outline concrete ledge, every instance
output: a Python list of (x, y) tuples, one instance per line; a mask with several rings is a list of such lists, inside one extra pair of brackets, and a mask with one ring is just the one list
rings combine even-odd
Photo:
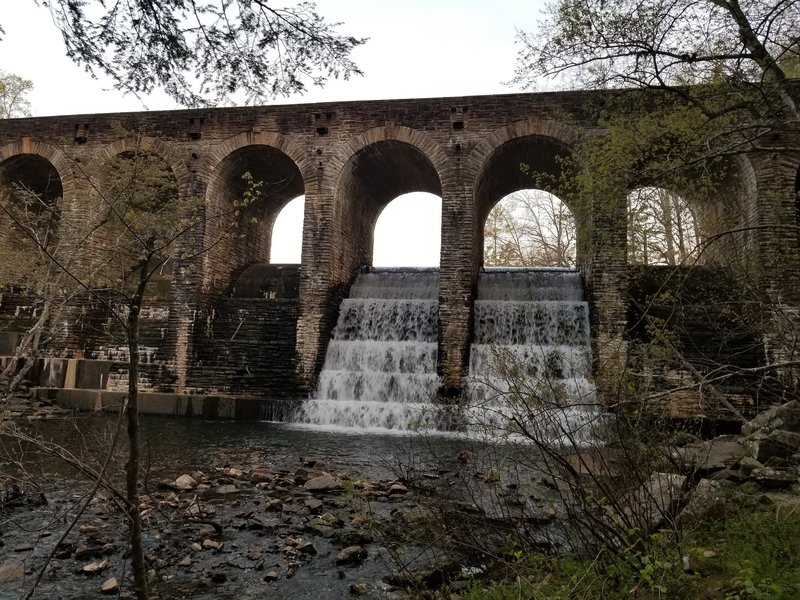
[[(288, 421), (301, 400), (283, 400), (247, 397), (177, 394), (169, 393), (139, 392), (139, 410), (141, 414), (149, 414), (179, 417), (199, 417), (209, 419), (220, 419)], [(94, 389), (34, 388), (33, 392), (38, 399), (52, 402), (64, 408), (81, 411), (116, 411), (121, 407), (126, 397), (126, 393)]]

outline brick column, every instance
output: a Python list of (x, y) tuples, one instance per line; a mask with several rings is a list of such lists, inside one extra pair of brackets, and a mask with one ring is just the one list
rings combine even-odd
[(629, 295), (627, 269), (626, 198), (615, 201), (600, 199), (593, 204), (590, 242), (585, 264), (585, 270), (590, 309), (595, 380), (601, 396), (606, 403), (613, 403), (617, 399), (627, 362), (628, 345), (626, 337), (628, 299)]
[(468, 374), (469, 353), (472, 335), (472, 318), (476, 277), (482, 249), (477, 248), (477, 237), (475, 231), (475, 210), (471, 188), (462, 184), (454, 177), (443, 177), (441, 261), (440, 267), (439, 314), (439, 365), (444, 395), (456, 396), (461, 390), (463, 380)]

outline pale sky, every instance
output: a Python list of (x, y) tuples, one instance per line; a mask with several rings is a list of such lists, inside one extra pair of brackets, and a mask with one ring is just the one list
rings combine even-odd
[[(502, 83), (512, 79), (517, 48), (514, 42), (516, 28), (534, 30), (545, 0), (407, 0), (390, 2), (375, 0), (316, 0), (318, 11), (330, 21), (342, 21), (340, 32), (371, 39), (351, 56), (366, 75), (346, 81), (331, 81), (323, 88), (311, 88), (305, 95), (275, 100), (275, 104), (330, 101), (455, 96), (520, 92)], [(110, 82), (94, 80), (80, 67), (76, 66), (65, 55), (59, 31), (53, 26), (48, 9), (36, 6), (34, 0), (4, 0), (0, 22), (7, 33), (0, 45), (0, 69), (33, 81), (35, 87), (29, 98), (36, 116), (181, 108), (160, 92), (141, 100), (112, 90)], [(438, 266), (440, 200), (427, 194), (410, 194), (391, 203), (376, 224), (374, 258), (375, 266)], [(279, 216), (273, 235), (273, 262), (299, 262), (300, 234), (302, 223), (302, 202), (292, 202)], [(421, 221), (430, 227), (434, 239), (427, 245), (409, 249), (402, 239), (430, 239), (429, 235), (409, 236), (405, 229), (418, 231)], [(291, 0), (280, 1), (275, 4), (291, 4)]]

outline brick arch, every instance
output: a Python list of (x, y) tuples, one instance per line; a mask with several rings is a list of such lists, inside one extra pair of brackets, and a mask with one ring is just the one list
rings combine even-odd
[(200, 177), (208, 184), (214, 171), (226, 158), (238, 150), (251, 146), (266, 146), (281, 152), (294, 162), (298, 168), (304, 180), (308, 180), (313, 170), (313, 164), (305, 152), (298, 144), (288, 137), (276, 132), (260, 132), (248, 131), (233, 136), (214, 146), (205, 157), (199, 171)]
[(126, 152), (136, 150), (153, 154), (159, 157), (170, 167), (177, 181), (181, 194), (187, 194), (190, 177), (189, 168), (178, 152), (169, 144), (161, 140), (144, 135), (136, 145), (130, 138), (121, 138), (102, 147), (94, 157), (94, 161), (105, 161)]
[(369, 129), (340, 146), (331, 161), (332, 167), (327, 175), (333, 194), (332, 219), (339, 238), (334, 247), (334, 261), (337, 271), (335, 277), (341, 281), (347, 281), (355, 268), (372, 264), (375, 225), (384, 208), (392, 201), (403, 194), (414, 192), (425, 192), (443, 196), (442, 174), (449, 168), (448, 159), (440, 145), (423, 133), (409, 128), (394, 125)]
[[(310, 166), (298, 145), (290, 139), (278, 133), (246, 132), (229, 138), (213, 149), (204, 161), (203, 172), (199, 175), (205, 182), (205, 211), (212, 216), (205, 229), (206, 244), (210, 249), (203, 257), (203, 292), (217, 294), (229, 288), (242, 271), (254, 264), (270, 262), (270, 255), (273, 229), (277, 216), (290, 201), (304, 194)], [(247, 191), (249, 185), (240, 176), (248, 171), (255, 181), (262, 183), (258, 200), (247, 208), (238, 222), (237, 235), (233, 236), (226, 231), (232, 225), (228, 216)]]
[(56, 170), (61, 180), (63, 188), (67, 188), (68, 182), (71, 182), (75, 177), (72, 161), (64, 152), (52, 145), (36, 141), (32, 141), (28, 138), (25, 138), (21, 141), (8, 144), (0, 148), (0, 163), (10, 158), (26, 154), (39, 156), (51, 163)]
[(485, 136), (470, 153), (464, 164), (464, 172), (467, 178), (477, 184), (477, 180), (491, 155), (503, 145), (515, 139), (533, 136), (550, 139), (568, 148), (575, 154), (583, 136), (578, 130), (562, 122), (546, 119), (529, 119), (522, 121), (518, 121), (498, 129)]
[(326, 172), (326, 178), (331, 185), (337, 184), (343, 174), (345, 165), (359, 152), (365, 148), (376, 143), (387, 141), (401, 142), (410, 145), (420, 152), (433, 166), (437, 172), (440, 181), (444, 181), (446, 175), (452, 167), (443, 147), (426, 133), (422, 131), (403, 126), (388, 125), (381, 127), (375, 127), (365, 131), (340, 145), (328, 162), (331, 168)]

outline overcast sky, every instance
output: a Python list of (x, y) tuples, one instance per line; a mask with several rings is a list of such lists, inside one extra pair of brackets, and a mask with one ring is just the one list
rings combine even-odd
[[(330, 21), (342, 21), (340, 32), (371, 39), (352, 56), (366, 75), (346, 81), (331, 81), (323, 88), (310, 89), (305, 95), (275, 101), (282, 103), (451, 96), (519, 92), (503, 83), (512, 78), (517, 49), (514, 42), (516, 28), (534, 30), (543, 5), (543, 0), (406, 0), (389, 2), (374, 0), (317, 0), (317, 10)], [(0, 22), (7, 33), (0, 45), (0, 69), (34, 81), (34, 90), (29, 97), (36, 116), (181, 108), (161, 93), (140, 99), (115, 92), (109, 82), (94, 80), (66, 57), (61, 39), (46, 8), (37, 7), (33, 0), (4, 0)], [(390, 203), (376, 225), (374, 265), (427, 266), (438, 264), (438, 242), (411, 249), (400, 239), (439, 239), (440, 203), (429, 195), (418, 194)], [(281, 214), (274, 233), (273, 261), (299, 262), (298, 230), (302, 216), (302, 204), (296, 201)], [(414, 227), (414, 237), (403, 232), (403, 227)], [(420, 231), (420, 222), (430, 227), (430, 231)]]

